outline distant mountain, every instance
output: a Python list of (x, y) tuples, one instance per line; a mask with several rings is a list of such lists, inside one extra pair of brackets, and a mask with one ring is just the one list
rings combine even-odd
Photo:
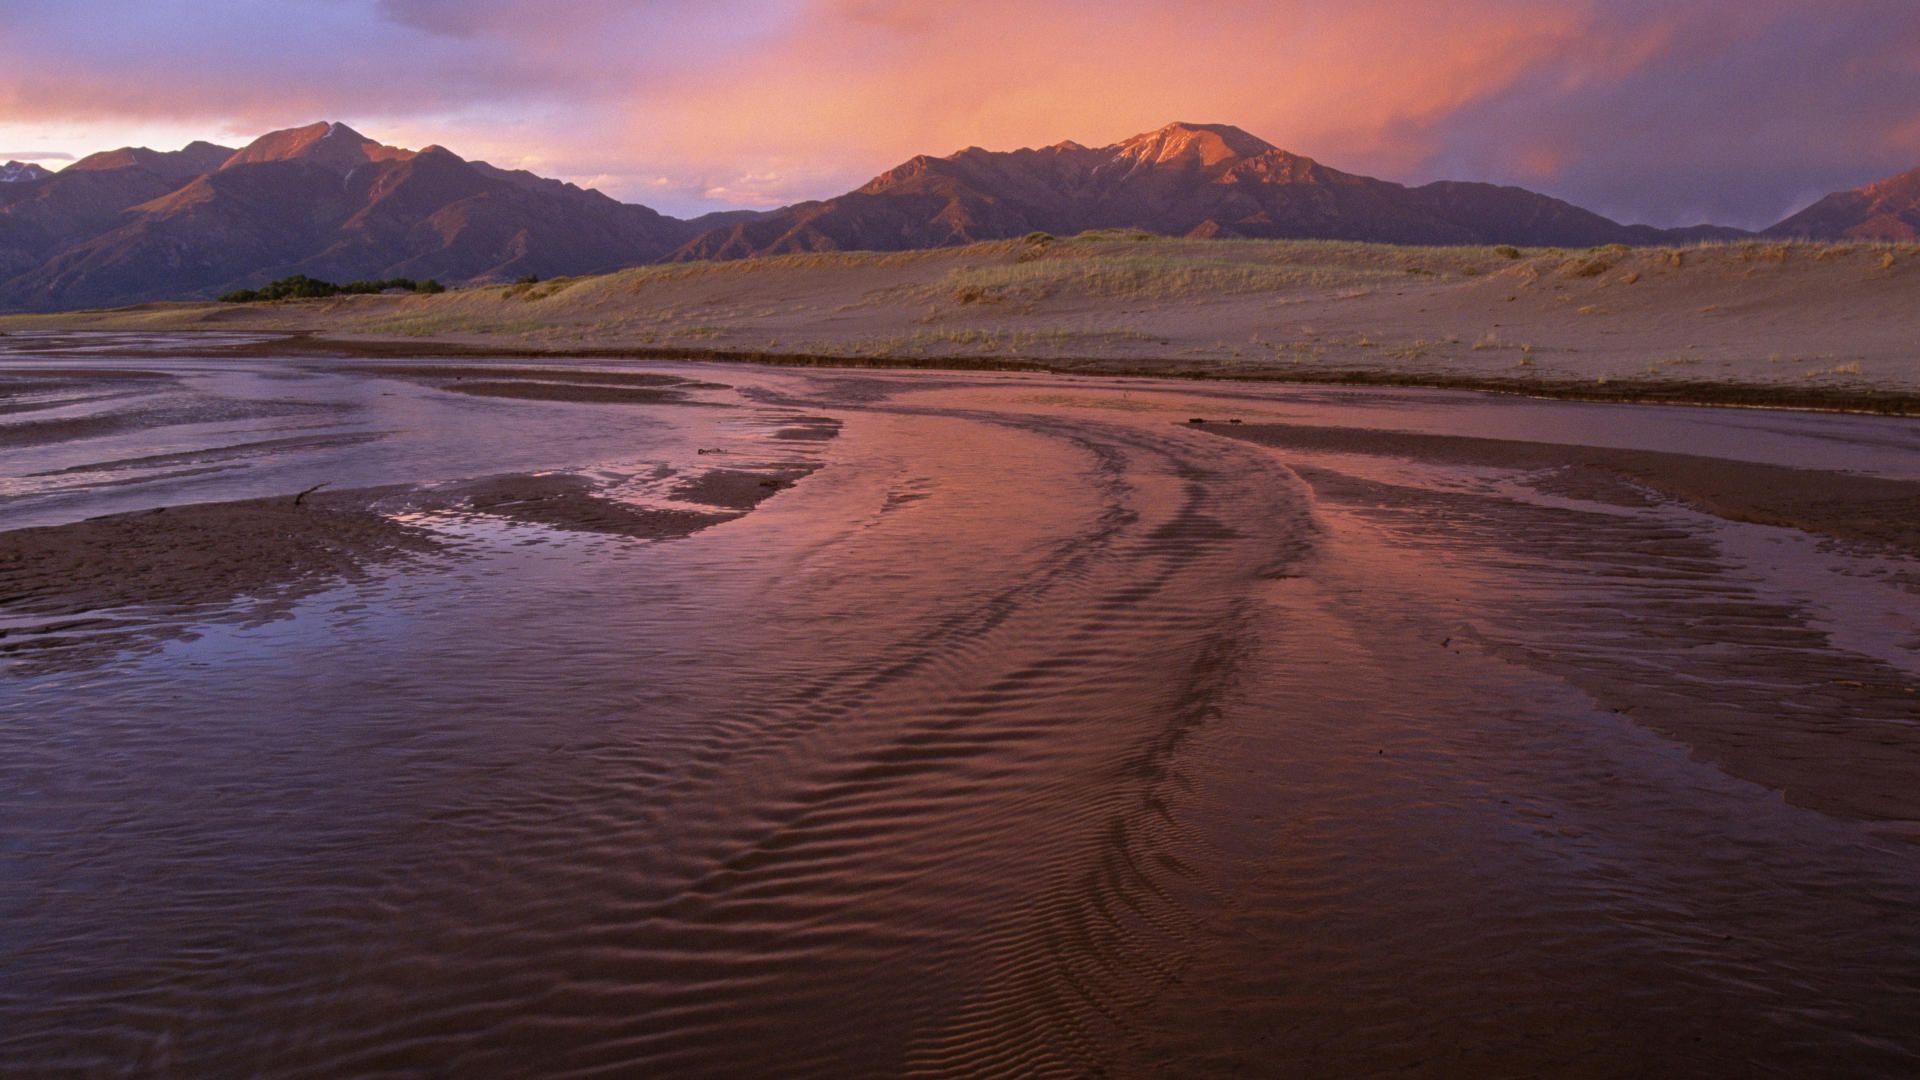
[(1416, 188), (1342, 172), (1285, 151), (1233, 126), (1177, 123), (1106, 147), (1089, 148), (1070, 142), (1039, 148), (996, 153), (974, 147), (946, 157), (919, 156), (836, 199), (805, 203), (704, 234), (675, 253), (679, 259), (731, 258), (801, 251), (922, 248), (1017, 236), (1034, 230), (1066, 235), (1096, 228), (1125, 227), (1178, 236), (1341, 239), (1424, 245), (1504, 243), (1551, 246), (1663, 243), (1744, 234), (1728, 229), (1657, 230), (1643, 226), (1625, 226), (1559, 200), (1518, 188), (1447, 181)]
[(1804, 239), (1909, 242), (1920, 241), (1920, 168), (1855, 190), (1834, 193), (1767, 230), (1769, 236)]
[(141, 168), (161, 178), (178, 183), (218, 168), (234, 154), (233, 149), (203, 141), (194, 141), (180, 151), (163, 152), (141, 147), (106, 151), (90, 155), (76, 162), (63, 171), (65, 175), (117, 171), (132, 167)]
[(333, 280), (414, 277), (460, 282), (598, 272), (660, 259), (715, 222), (693, 225), (565, 183), (466, 160), (438, 146), (415, 151), (385, 146), (335, 122), (266, 134), (238, 151), (202, 143), (169, 154), (134, 148), (94, 155), (29, 186), (31, 192), (0, 191), (0, 308), (51, 309), (209, 295), (300, 273)]
[(51, 175), (51, 171), (34, 163), (10, 160), (0, 165), (0, 184), (25, 182), (43, 179)]
[(415, 152), (380, 144), (337, 122), (312, 124), (304, 127), (280, 130), (262, 136), (225, 159), (219, 167), (220, 171), (276, 162), (304, 162), (343, 175), (360, 166), (378, 162), (405, 161), (416, 156)]
[[(171, 153), (131, 147), (92, 155), (54, 173), (13, 162), (0, 189), (0, 309), (43, 310), (209, 296), (299, 273), (331, 280), (431, 277), (452, 284), (591, 273), (665, 260), (728, 259), (789, 252), (917, 249), (1046, 232), (1064, 236), (1096, 228), (1134, 228), (1176, 236), (1339, 239), (1425, 245), (1502, 243), (1567, 247), (1685, 242), (1751, 235), (1717, 227), (1671, 230), (1623, 225), (1563, 201), (1516, 187), (1445, 181), (1412, 187), (1335, 170), (1226, 125), (1178, 123), (1098, 149), (1071, 143), (999, 153), (973, 147), (945, 157), (917, 156), (844, 196), (767, 211), (726, 211), (684, 222), (571, 184), (462, 158), (436, 145), (418, 151), (381, 144), (335, 122), (270, 132), (237, 150), (200, 141)], [(1914, 236), (1920, 173), (1832, 198), (1779, 226), (1821, 235)]]
[[(159, 152), (144, 148), (130, 148), (91, 155), (39, 180), (0, 186), (0, 307), (58, 307), (58, 297), (51, 303), (37, 303), (13, 289), (14, 276), (34, 270), (72, 244), (110, 228), (129, 208), (177, 189), (185, 179), (217, 167), (234, 151), (206, 143), (195, 143), (180, 151)], [(165, 281), (154, 283), (164, 289)]]

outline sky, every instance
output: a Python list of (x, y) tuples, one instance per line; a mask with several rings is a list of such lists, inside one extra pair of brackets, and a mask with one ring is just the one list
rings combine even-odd
[(912, 155), (1076, 142), (1099, 146), (1176, 121), (1228, 123), (1336, 168), (1409, 183), (1458, 178), (1526, 185), (1631, 223), (1767, 225), (1824, 194), (1920, 167), (1920, 0), (965, 0), (88, 0), (0, 0), (0, 155), (58, 167), (75, 155), (130, 144), (170, 150), (196, 138), (236, 145), (271, 129), (333, 119), (397, 146), (443, 145), (464, 156), (574, 181), (674, 215), (838, 195)]

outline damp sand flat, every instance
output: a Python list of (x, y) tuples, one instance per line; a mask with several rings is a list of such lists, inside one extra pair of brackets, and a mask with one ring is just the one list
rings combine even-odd
[(135, 394), (70, 355), (10, 359), (102, 427), (15, 443), (0, 498), (11, 588), (0, 690), (0, 815), (9, 825), (0, 899), (0, 1060), (9, 1071), (741, 1075), (1911, 1073), (1920, 1063), (1920, 796), (1902, 781), (1920, 757), (1920, 567), (1904, 534), (1864, 507), (1907, 505), (1920, 478), (1920, 435), (1904, 420), (1551, 404), (1451, 395), (640, 364), (393, 364), (152, 358)]

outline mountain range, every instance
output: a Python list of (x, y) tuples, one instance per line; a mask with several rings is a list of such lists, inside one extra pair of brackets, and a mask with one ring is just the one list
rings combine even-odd
[[(945, 157), (917, 156), (844, 196), (762, 212), (735, 210), (683, 221), (561, 181), (466, 160), (437, 145), (416, 151), (380, 144), (339, 123), (318, 123), (269, 133), (238, 149), (197, 142), (175, 152), (128, 148), (91, 155), (57, 172), (10, 161), (0, 181), (0, 309), (49, 310), (207, 296), (299, 273), (329, 280), (435, 278), (449, 284), (593, 273), (644, 263), (837, 250), (901, 250), (962, 244), (1041, 231), (1063, 235), (1099, 228), (1131, 228), (1177, 236), (1340, 239), (1409, 244), (1643, 245), (1752, 237), (1742, 230), (1711, 226), (1667, 230), (1618, 223), (1545, 194), (1485, 183), (1439, 182), (1412, 187), (1335, 170), (1226, 125), (1178, 123), (1097, 149), (1070, 142), (1000, 153), (973, 147)], [(1920, 231), (1919, 171), (1856, 191), (1836, 194), (1766, 231), (1765, 236), (1912, 241)]]
[(52, 175), (51, 171), (35, 163), (10, 160), (0, 165), (0, 183), (12, 183), (39, 180)]
[(1853, 190), (1831, 194), (1768, 230), (1769, 235), (1786, 238), (1891, 242), (1920, 242), (1920, 168), (1884, 181)]
[(1176, 124), (1108, 146), (1091, 149), (1072, 142), (999, 154), (974, 147), (946, 157), (918, 156), (838, 199), (803, 203), (710, 232), (679, 252), (676, 257), (723, 258), (818, 250), (920, 248), (1015, 236), (1035, 230), (1065, 235), (1098, 228), (1138, 228), (1172, 236), (1341, 239), (1425, 245), (1503, 243), (1527, 246), (1589, 246), (1612, 243), (1651, 244), (1740, 235), (1733, 229), (1662, 230), (1620, 224), (1551, 197), (1517, 188), (1449, 181), (1415, 188), (1338, 171), (1225, 125)]

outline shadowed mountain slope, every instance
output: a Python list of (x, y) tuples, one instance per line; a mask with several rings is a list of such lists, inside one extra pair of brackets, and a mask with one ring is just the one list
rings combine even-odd
[(1920, 168), (1855, 190), (1834, 193), (1767, 230), (1769, 235), (1803, 239), (1902, 242), (1920, 241)]
[(807, 203), (702, 235), (675, 256), (693, 259), (847, 249), (896, 250), (969, 243), (1039, 231), (1066, 235), (1099, 228), (1135, 228), (1170, 236), (1340, 239), (1423, 245), (1493, 243), (1576, 246), (1616, 243), (1647, 244), (1743, 235), (1736, 230), (1665, 230), (1625, 226), (1543, 194), (1488, 184), (1445, 181), (1416, 188), (1338, 171), (1286, 151), (1232, 126), (1177, 123), (1110, 146), (1090, 149), (1071, 142), (1001, 153), (971, 148), (947, 157), (918, 156), (843, 197)]
[[(1623, 224), (1558, 199), (1516, 187), (1454, 180), (1409, 186), (1336, 170), (1227, 125), (1178, 123), (1097, 149), (1071, 142), (1005, 152), (971, 148), (943, 157), (917, 156), (839, 197), (762, 212), (728, 211), (684, 222), (568, 183), (461, 158), (438, 145), (416, 151), (380, 144), (339, 123), (318, 123), (265, 134), (238, 151), (201, 142), (171, 153), (133, 147), (92, 155), (56, 173), (10, 163), (12, 181), (0, 184), (0, 309), (46, 310), (207, 296), (297, 273), (331, 279), (434, 277), (450, 284), (586, 274), (649, 263), (831, 251), (941, 248), (1042, 232), (1060, 235), (1115, 228), (1194, 238), (1327, 239), (1414, 245), (1510, 244), (1525, 247), (1675, 244), (1753, 235), (1714, 225), (1675, 230)], [(1770, 230), (1771, 235), (1825, 239), (1920, 239), (1920, 171), (1852, 192), (1836, 194)]]
[(35, 163), (9, 160), (0, 165), (0, 184), (28, 182), (43, 179), (52, 175), (51, 171)]
[(662, 258), (701, 229), (566, 183), (467, 161), (438, 146), (416, 151), (384, 146), (340, 124), (323, 123), (268, 134), (237, 151), (201, 143), (169, 155), (136, 148), (95, 155), (7, 197), (0, 209), (0, 307), (54, 309), (206, 295), (298, 273), (333, 279), (432, 277), (461, 282), (603, 271)]

